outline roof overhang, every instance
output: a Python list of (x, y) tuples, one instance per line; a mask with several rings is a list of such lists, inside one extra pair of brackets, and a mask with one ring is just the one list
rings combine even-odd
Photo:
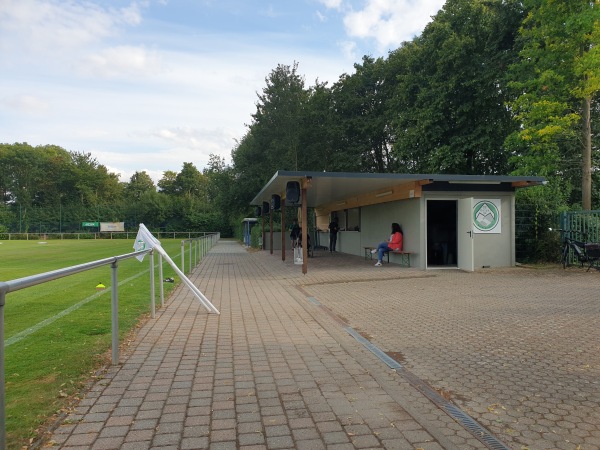
[(545, 184), (545, 177), (536, 177), (481, 175), (407, 174), (322, 172), (278, 171), (253, 199), (250, 205), (261, 205), (265, 202), (270, 202), (273, 194), (280, 195), (284, 200), (287, 182), (292, 181), (297, 181), (307, 188), (306, 197), (308, 207), (332, 209), (337, 205), (339, 209), (345, 209), (357, 205), (379, 203), (406, 198), (420, 197), (422, 187), (432, 184), (443, 184), (464, 185), (472, 190), (488, 186), (501, 185), (507, 190)]

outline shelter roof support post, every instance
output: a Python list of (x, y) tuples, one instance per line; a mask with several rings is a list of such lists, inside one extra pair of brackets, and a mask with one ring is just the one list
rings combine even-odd
[(301, 197), (302, 201), (301, 205), (302, 223), (302, 254), (303, 256), (302, 273), (305, 274), (307, 273), (308, 256), (308, 228), (307, 205), (307, 190), (310, 184), (310, 178), (303, 178), (301, 185)]
[(265, 250), (266, 239), (265, 238), (265, 219), (264, 214), (261, 215), (262, 229), (262, 243), (261, 250)]
[(273, 217), (274, 211), (272, 207), (268, 210), (270, 211), (269, 217), (270, 223), (270, 253), (272, 256), (273, 252)]
[(281, 203), (281, 226), (282, 232), (281, 237), (282, 257), (282, 261), (285, 261), (286, 251), (286, 231), (287, 231), (285, 227), (285, 200), (286, 199), (282, 198)]

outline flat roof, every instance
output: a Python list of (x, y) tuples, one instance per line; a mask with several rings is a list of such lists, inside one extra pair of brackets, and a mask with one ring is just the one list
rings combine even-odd
[(286, 187), (288, 181), (300, 181), (306, 178), (311, 178), (311, 188), (307, 190), (307, 206), (314, 207), (385, 188), (423, 181), (428, 183), (445, 182), (457, 184), (492, 185), (509, 184), (514, 188), (541, 185), (546, 181), (544, 177), (524, 176), (478, 175), (411, 174), (379, 173), (316, 172), (306, 171), (278, 171), (249, 204), (254, 205), (260, 205), (264, 202), (270, 202), (272, 194), (284, 195)]

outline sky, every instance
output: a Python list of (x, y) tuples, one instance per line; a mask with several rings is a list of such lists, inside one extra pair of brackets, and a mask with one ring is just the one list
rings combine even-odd
[(307, 88), (321, 82), (336, 83), (341, 75), (354, 73), (353, 64), (361, 62), (363, 56), (382, 57), (419, 34), (444, 4), (444, 0), (48, 0), (0, 0), (0, 143), (26, 142), (31, 145), (57, 145), (71, 152), (90, 153), (98, 162), (127, 182), (136, 171), (145, 171), (157, 182), (167, 170), (179, 172), (188, 161), (202, 171), (213, 153), (231, 164), (231, 152), (245, 134), (256, 110), (257, 95), (266, 87), (265, 79), (279, 64), (291, 66), (296, 62)]

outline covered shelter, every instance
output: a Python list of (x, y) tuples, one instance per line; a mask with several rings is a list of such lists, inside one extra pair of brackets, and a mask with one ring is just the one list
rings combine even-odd
[[(515, 266), (515, 193), (517, 189), (546, 184), (544, 177), (522, 176), (419, 174), (320, 172), (278, 171), (253, 199), (251, 204), (260, 207), (264, 216), (269, 213), (272, 224), (274, 210), (284, 210), (285, 206), (298, 206), (301, 210), (302, 241), (307, 242), (308, 226), (307, 208), (314, 208), (317, 237), (328, 240), (327, 226), (332, 216), (337, 218), (340, 228), (338, 241), (339, 251), (353, 255), (364, 255), (366, 246), (375, 246), (389, 236), (391, 223), (396, 222), (402, 226), (404, 235), (404, 250), (411, 253), (410, 265), (421, 269), (451, 267), (472, 271), (477, 267)], [(284, 229), (281, 234), (281, 259), (285, 260), (286, 234)], [(273, 227), (271, 226), (269, 245), (272, 254), (274, 249)], [(307, 272), (308, 258), (304, 247), (303, 272)], [(390, 262), (399, 262), (395, 255), (390, 255)]]
[(243, 231), (243, 235), (244, 243), (246, 247), (250, 247), (251, 243), (251, 231), (252, 227), (258, 223), (258, 219), (256, 218), (244, 218), (242, 221)]

